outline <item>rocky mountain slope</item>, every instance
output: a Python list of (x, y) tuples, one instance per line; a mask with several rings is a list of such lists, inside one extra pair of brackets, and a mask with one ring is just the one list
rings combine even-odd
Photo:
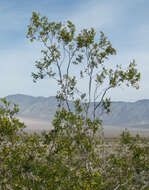
[[(108, 125), (123, 127), (130, 127), (141, 128), (145, 128), (149, 129), (149, 100), (138, 100), (140, 101), (132, 102), (112, 102), (111, 105), (111, 112), (108, 116), (107, 114), (102, 115), (103, 124)], [(14, 95), (10, 95), (6, 97), (7, 100), (13, 103), (15, 103), (19, 105), (20, 109), (20, 111), (18, 115), (20, 117), (38, 119), (45, 120), (52, 120), (53, 117), (56, 110), (57, 102), (55, 97), (54, 96), (48, 97), (36, 97), (25, 95), (18, 94)], [(92, 108), (93, 104), (91, 104), (90, 113), (91, 113)]]

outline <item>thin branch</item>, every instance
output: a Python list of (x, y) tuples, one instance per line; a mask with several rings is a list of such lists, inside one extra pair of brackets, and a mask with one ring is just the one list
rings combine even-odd
[(101, 105), (103, 102), (103, 100), (108, 90), (112, 88), (114, 86), (110, 86), (107, 88), (106, 89), (103, 94), (100, 101), (94, 108), (94, 118), (96, 114), (96, 109), (101, 106)]

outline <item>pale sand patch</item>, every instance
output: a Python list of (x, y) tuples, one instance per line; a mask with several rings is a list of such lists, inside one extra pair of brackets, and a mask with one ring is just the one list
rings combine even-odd
[[(121, 128), (121, 127), (108, 126), (104, 126), (104, 131), (105, 137), (110, 137), (108, 138), (115, 137), (119, 137), (121, 133), (125, 130), (125, 127)], [(149, 137), (149, 129), (133, 128), (127, 128), (133, 137), (134, 136), (137, 134), (138, 134), (142, 137)]]
[(19, 120), (25, 124), (27, 128), (26, 127), (25, 131), (30, 132), (34, 132), (47, 131), (52, 129), (53, 128), (51, 123), (49, 122), (51, 121), (46, 121), (38, 119), (27, 118), (19, 117), (18, 118)]
[[(25, 131), (33, 133), (31, 132), (38, 132), (51, 130), (53, 128), (52, 124), (48, 121), (37, 119), (28, 118), (18, 117), (18, 119), (22, 122), (24, 122), (27, 127), (25, 130)], [(110, 126), (103, 126), (104, 130), (104, 133), (105, 137), (110, 137), (108, 138), (115, 137), (119, 137), (122, 132), (123, 132), (125, 128)], [(138, 133), (143, 137), (149, 137), (149, 129), (144, 129), (138, 128), (140, 129), (136, 128), (137, 129), (133, 128), (128, 128), (128, 129), (133, 136), (137, 134)]]

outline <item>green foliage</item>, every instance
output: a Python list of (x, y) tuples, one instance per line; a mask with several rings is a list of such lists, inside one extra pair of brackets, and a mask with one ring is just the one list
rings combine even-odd
[[(149, 139), (143, 139), (138, 136), (132, 137), (128, 131), (123, 132), (120, 139), (116, 141), (111, 139), (102, 143), (97, 135), (94, 141), (91, 140), (92, 136), (87, 134), (85, 128), (82, 128), (82, 124), (83, 120), (75, 114), (64, 109), (61, 112), (57, 111), (55, 120), (53, 120), (55, 128), (47, 133), (45, 132), (39, 135), (37, 134), (20, 133), (18, 130), (18, 125), (14, 126), (11, 122), (12, 113), (16, 112), (12, 109), (1, 106), (1, 110), (6, 110), (0, 113), (1, 118), (7, 115), (8, 120), (11, 124), (8, 126), (16, 132), (6, 134), (2, 132), (4, 128), (0, 128), (4, 138), (1, 137), (0, 150), (0, 189), (5, 190), (18, 189), (22, 189), (26, 190), (31, 189), (35, 190), (39, 189), (43, 190), (47, 189), (59, 189), (63, 190), (72, 189), (98, 190), (125, 189), (147, 190), (149, 185)], [(93, 122), (88, 119), (88, 128), (97, 125), (99, 121), (97, 120)], [(19, 122), (19, 129), (25, 128), (23, 124)], [(99, 142), (94, 150), (94, 143), (96, 143)], [(73, 127), (75, 132), (72, 133), (72, 129), (69, 124)], [(63, 126), (61, 120), (65, 121)], [(6, 101), (5, 105), (9, 105)]]
[(10, 109), (9, 107), (10, 103), (8, 102), (3, 98), (1, 99), (0, 100), (2, 105), (0, 105), (0, 139), (2, 140), (6, 138), (11, 139), (9, 138), (13, 138), (14, 134), (15, 136), (16, 134), (19, 130), (20, 129), (24, 128), (25, 127), (23, 123), (19, 122), (20, 121), (16, 118), (15, 117), (15, 113), (16, 115), (19, 111), (19, 109), (17, 105), (14, 105), (13, 109)]
[[(102, 112), (110, 113), (110, 98), (106, 97), (107, 92), (111, 89), (115, 88), (123, 84), (134, 87), (138, 90), (139, 86), (138, 83), (140, 79), (140, 73), (137, 71), (135, 61), (131, 62), (125, 70), (121, 65), (117, 65), (115, 69), (111, 67), (109, 63), (105, 62), (109, 57), (111, 55), (116, 55), (116, 50), (112, 46), (112, 45), (103, 32), (100, 32), (100, 35), (96, 32), (94, 28), (88, 29), (84, 29), (79, 32), (78, 33), (75, 26), (70, 20), (64, 23), (60, 22), (49, 22), (47, 17), (42, 17), (34, 11), (31, 18), (30, 24), (28, 27), (27, 38), (29, 38), (32, 42), (37, 41), (41, 42), (43, 48), (41, 51), (42, 55), (42, 59), (36, 62), (37, 72), (31, 74), (35, 83), (38, 79), (42, 79), (46, 77), (55, 79), (60, 89), (58, 92), (57, 97), (60, 103), (59, 105), (63, 108), (64, 102), (69, 111), (72, 111), (69, 105), (69, 101), (75, 101), (76, 97), (80, 102), (87, 120), (90, 104), (91, 101), (100, 103), (94, 103), (93, 119), (98, 118), (97, 114), (99, 107)], [(80, 73), (80, 79), (85, 79), (87, 86), (87, 90), (84, 92), (78, 88), (78, 84), (80, 80), (78, 78)], [(77, 73), (70, 72), (77, 69)]]
[[(55, 79), (59, 87), (57, 94), (58, 106), (53, 123), (53, 130), (39, 134), (29, 134), (20, 131), (26, 126), (13, 116), (19, 111), (15, 104), (14, 109), (9, 109), (9, 103), (3, 99), (4, 107), (0, 106), (0, 156), (0, 189), (12, 189), (17, 190), (22, 189), (26, 190), (30, 189), (35, 190), (39, 189), (64, 190), (72, 189), (73, 190), (91, 190), (132, 189), (147, 189), (149, 178), (149, 163), (148, 140), (143, 142), (143, 147), (139, 137), (132, 138), (127, 130), (121, 135), (121, 140), (111, 146), (110, 142), (107, 146), (103, 138), (102, 129), (102, 121), (97, 114), (99, 109), (101, 113), (110, 113), (110, 98), (105, 96), (108, 91), (123, 84), (137, 88), (140, 77), (140, 73), (137, 72), (135, 61), (131, 62), (125, 70), (120, 65), (113, 69), (105, 61), (112, 55), (116, 54), (116, 51), (106, 37), (102, 31), (99, 37), (94, 29), (87, 29), (77, 32), (74, 24), (70, 21), (63, 23), (49, 22), (47, 18), (33, 12), (30, 25), (28, 27), (27, 36), (31, 42), (38, 41), (42, 43), (42, 59), (36, 62), (37, 73), (32, 73), (34, 83), (38, 80), (46, 77)], [(80, 79), (87, 79), (88, 90), (83, 92), (78, 88), (78, 75), (80, 75)], [(94, 102), (93, 117), (89, 119), (90, 105), (93, 97)], [(74, 102), (73, 107), (70, 107), (70, 101)], [(71, 71), (76, 70), (77, 67), (77, 73)]]

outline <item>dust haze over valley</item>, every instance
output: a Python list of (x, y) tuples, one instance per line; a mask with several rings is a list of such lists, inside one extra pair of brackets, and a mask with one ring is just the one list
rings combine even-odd
[[(99, 119), (103, 119), (103, 123), (104, 133), (106, 137), (118, 137), (125, 128), (129, 129), (133, 136), (134, 135), (138, 133), (142, 136), (149, 136), (149, 100), (138, 100), (140, 101), (132, 102), (111, 102), (111, 111), (109, 115), (105, 114)], [(25, 123), (27, 127), (25, 130), (29, 132), (34, 132), (34, 131), (38, 132), (46, 130), (46, 131), (52, 129), (52, 123), (51, 123), (55, 113), (57, 105), (56, 97), (53, 96), (49, 97), (35, 97), (21, 94), (17, 94), (15, 95), (10, 95), (6, 97), (7, 100), (11, 102), (19, 105), (20, 110), (17, 116), (20, 120), (21, 121)], [(91, 113), (92, 108), (92, 104), (91, 103), (90, 110), (90, 117), (92, 117)], [(71, 102), (70, 104), (73, 110), (73, 103)]]

